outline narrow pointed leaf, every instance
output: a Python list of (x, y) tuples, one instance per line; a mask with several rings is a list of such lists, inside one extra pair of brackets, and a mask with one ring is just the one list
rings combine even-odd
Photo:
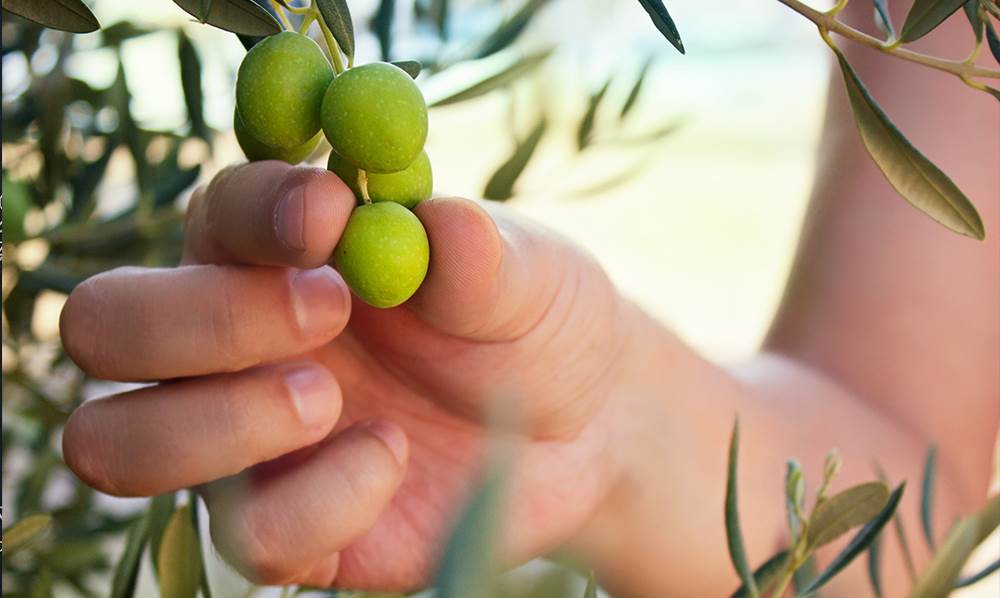
[(887, 0), (872, 0), (874, 6), (876, 26), (892, 39), (896, 36), (895, 30), (893, 26), (889, 10), (886, 4)]
[[(814, 579), (818, 576), (815, 556), (811, 556), (793, 573), (792, 584), (797, 596)], [(812, 595), (814, 598), (819, 595), (815, 592)]]
[(185, 505), (173, 513), (164, 532), (158, 558), (158, 568), (160, 576), (160, 595), (164, 598), (193, 598), (197, 595), (201, 581), (202, 567), (202, 560), (199, 541), (191, 522), (190, 505)]
[(52, 517), (46, 514), (37, 514), (26, 517), (15, 523), (3, 531), (2, 538), (3, 555), (8, 557), (27, 546), (52, 527), (53, 521)]
[(178, 58), (180, 66), (181, 81), (184, 98), (192, 133), (208, 141), (209, 137), (203, 111), (202, 69), (201, 62), (196, 49), (183, 30), (178, 30)]
[(499, 518), (504, 480), (501, 475), (493, 474), (488, 476), (466, 506), (446, 546), (436, 581), (437, 591), (435, 595), (440, 598), (487, 598), (493, 595), (497, 566), (495, 550), (501, 528)]
[(585, 589), (583, 598), (597, 598), (597, 584), (594, 572), (591, 570), (588, 575), (588, 580)]
[(282, 30), (281, 26), (275, 18), (266, 10), (251, 0), (216, 0), (207, 4), (200, 0), (173, 0), (178, 6), (201, 22), (235, 33), (248, 36), (266, 36), (278, 33)]
[(378, 7), (371, 21), (371, 29), (375, 34), (380, 46), (382, 61), (388, 61), (391, 59), (392, 51), (392, 34), (393, 24), (395, 20), (395, 0), (380, 0)]
[(502, 201), (509, 199), (514, 195), (514, 186), (534, 155), (547, 127), (547, 121), (543, 116), (524, 140), (517, 145), (513, 153), (496, 171), (489, 180), (483, 192), (483, 198), (488, 199)]
[(988, 577), (999, 570), (1000, 570), (1000, 559), (998, 559), (981, 570), (966, 577), (961, 578), (955, 582), (954, 588), (962, 588), (970, 586)]
[(51, 569), (46, 566), (41, 567), (32, 583), (29, 598), (52, 598), (53, 594), (53, 575)]
[(951, 230), (981, 240), (986, 236), (983, 223), (974, 205), (946, 175), (909, 142), (890, 120), (865, 87), (842, 53), (836, 49), (837, 55), (858, 129), (863, 142), (871, 157), (893, 187), (912, 205)]
[(801, 487), (803, 496), (804, 496), (804, 486), (803, 473), (799, 464), (796, 460), (790, 459), (786, 465), (786, 475), (785, 480), (786, 490), (785, 495), (786, 517), (789, 529), (791, 541), (793, 545), (798, 538), (802, 523), (798, 516), (795, 502), (797, 498), (794, 494), (798, 492), (797, 488)]
[(404, 71), (414, 79), (418, 77), (423, 67), (422, 62), (415, 60), (401, 60), (399, 61), (394, 61), (391, 63)]
[[(194, 531), (197, 544), (201, 547), (201, 537), (202, 529), (199, 521), (198, 496), (193, 490), (188, 491), (190, 510), (191, 524)], [(200, 578), (200, 587), (203, 598), (212, 598), (213, 595), (211, 589), (208, 579), (206, 568), (202, 566)]]
[(578, 150), (583, 150), (588, 146), (592, 138), (597, 112), (612, 82), (612, 78), (609, 78), (598, 91), (590, 97), (587, 108), (578, 128), (577, 139), (577, 144)]
[[(779, 576), (784, 570), (788, 560), (789, 552), (785, 550), (774, 555), (754, 571), (753, 576), (758, 588), (764, 592), (771, 588), (777, 581)], [(742, 586), (732, 594), (730, 598), (747, 598), (749, 595), (745, 586)]]
[(725, 505), (725, 524), (729, 554), (734, 567), (750, 597), (755, 598), (759, 595), (759, 591), (750, 568), (744, 545), (742, 532), (739, 520), (737, 478), (740, 435), (739, 422), (738, 417), (734, 423), (731, 436), (728, 456), (727, 479)]
[(935, 488), (934, 484), (936, 471), (937, 455), (937, 445), (932, 445), (927, 452), (924, 465), (921, 492), (921, 521), (923, 534), (928, 546), (933, 552), (935, 545), (933, 526), (933, 517)]
[[(901, 548), (904, 561), (910, 581), (915, 583), (916, 579), (916, 570), (904, 524), (898, 513), (893, 518), (894, 534)], [(889, 484), (888, 477), (881, 465), (876, 462), (875, 466), (879, 479), (884, 483)]]
[(848, 544), (830, 563), (821, 573), (799, 592), (799, 597), (811, 596), (853, 561), (858, 555), (869, 547), (875, 540), (880, 532), (893, 516), (897, 508), (905, 488), (905, 483), (898, 486), (890, 496), (888, 502), (879, 514), (858, 531)]
[(826, 545), (851, 529), (867, 522), (877, 515), (884, 508), (889, 496), (889, 488), (883, 482), (869, 482), (852, 487), (829, 498), (821, 503), (813, 510), (807, 527), (809, 546), (816, 548)]
[(949, 594), (961, 572), (964, 565), (975, 547), (978, 533), (978, 524), (974, 516), (961, 519), (950, 531), (929, 565), (925, 568), (912, 593), (912, 598), (935, 598)]
[(549, 0), (526, 0), (519, 10), (506, 20), (481, 43), (473, 54), (473, 58), (485, 58), (508, 47), (520, 36), (532, 19)]
[(100, 25), (93, 13), (82, 0), (3, 0), (2, 5), (3, 9), (34, 22), (50, 28), (76, 33), (89, 33), (99, 29)]
[(636, 80), (627, 97), (621, 109), (619, 117), (623, 119), (629, 114), (636, 104), (641, 94), (642, 89), (650, 68), (653, 63), (653, 57), (651, 56), (644, 61)]
[(980, 17), (979, 10), (979, 0), (967, 0), (963, 6), (964, 12), (974, 31), (978, 43), (982, 40), (983, 32), (983, 21)]
[(639, 2), (649, 15), (655, 26), (660, 32), (681, 54), (686, 53), (678, 30), (672, 18), (661, 0), (639, 0)]
[(158, 575), (158, 558), (164, 532), (175, 508), (175, 493), (170, 493), (153, 497), (150, 501), (147, 512), (150, 555), (154, 570)]
[(142, 554), (148, 538), (148, 520), (144, 517), (139, 517), (129, 527), (126, 536), (125, 546), (116, 566), (112, 580), (111, 598), (131, 598), (134, 594)]
[(917, 40), (927, 34), (955, 12), (964, 4), (966, 0), (916, 0), (907, 15), (900, 33), (900, 40), (907, 43)]
[(498, 69), (491, 70), (482, 76), (475, 78), (470, 82), (462, 81), (451, 89), (447, 89), (442, 93), (428, 94), (428, 107), (437, 107), (464, 101), (479, 97), (496, 89), (504, 87), (540, 65), (551, 53), (551, 48), (518, 59)]
[(330, 30), (340, 49), (349, 59), (353, 59), (355, 51), (355, 37), (351, 13), (346, 0), (316, 0), (316, 5), (324, 22)]
[(993, 22), (986, 22), (986, 33), (988, 45), (995, 60), (1000, 64), (1000, 39), (992, 23)]
[(882, 598), (883, 594), (881, 578), (881, 548), (883, 535), (880, 532), (870, 546), (867, 552), (867, 568), (868, 578), (873, 594), (875, 598)]

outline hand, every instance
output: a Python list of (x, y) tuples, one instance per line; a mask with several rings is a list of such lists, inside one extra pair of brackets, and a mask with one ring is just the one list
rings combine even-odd
[(332, 585), (362, 589), (409, 590), (430, 582), (443, 542), (480, 472), (487, 431), (482, 423), (496, 402), (517, 414), (520, 424), (505, 527), (505, 556), (516, 563), (561, 545), (578, 530), (607, 495), (616, 475), (609, 453), (616, 412), (613, 392), (628, 361), (635, 313), (617, 294), (599, 268), (570, 244), (545, 231), (464, 199), (429, 199), (415, 210), (428, 232), (432, 250), (429, 274), (418, 294), (403, 307), (378, 311), (352, 298), (339, 274), (325, 265), (355, 203), (348, 188), (328, 171), (264, 162), (229, 168), (193, 197), (188, 213), (184, 264), (174, 269), (122, 268), (93, 277), (73, 291), (62, 314), (61, 329), (66, 352), (87, 372), (98, 378), (162, 383), (83, 404), (68, 421), (63, 440), (66, 463), (85, 481), (108, 494), (145, 497), (192, 486), (200, 487), (211, 513), (212, 536), (221, 553), (247, 576), (261, 583)]

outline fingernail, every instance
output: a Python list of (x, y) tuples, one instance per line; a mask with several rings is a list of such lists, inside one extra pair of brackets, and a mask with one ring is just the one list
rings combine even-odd
[(331, 375), (319, 366), (310, 366), (294, 370), (286, 375), (285, 384), (290, 394), (294, 409), (302, 424), (306, 427), (315, 427), (328, 424), (331, 416)]
[(305, 199), (304, 186), (300, 185), (292, 188), (280, 202), (274, 216), (274, 231), (280, 242), (290, 249), (297, 251), (302, 251), (306, 249), (304, 237), (305, 225)]
[(408, 451), (408, 444), (404, 432), (397, 426), (385, 420), (377, 419), (373, 419), (360, 423), (359, 427), (379, 439), (389, 450), (397, 462), (401, 465), (406, 462)]
[(328, 331), (342, 321), (347, 294), (342, 278), (330, 267), (324, 266), (316, 269), (299, 271), (293, 275), (292, 284), (295, 316), (301, 330), (308, 335), (320, 334)]

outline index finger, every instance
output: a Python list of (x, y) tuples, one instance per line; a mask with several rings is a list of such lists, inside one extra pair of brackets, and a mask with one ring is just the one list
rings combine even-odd
[(186, 223), (184, 263), (235, 264), (282, 266), (308, 269), (320, 266), (328, 261), (355, 204), (354, 194), (338, 177), (325, 169), (313, 167), (295, 167), (279, 161), (263, 161), (229, 167), (218, 174), (208, 186), (195, 192), (189, 205)]

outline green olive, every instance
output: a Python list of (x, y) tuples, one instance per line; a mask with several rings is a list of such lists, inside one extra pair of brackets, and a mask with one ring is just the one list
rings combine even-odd
[(236, 85), (236, 103), (247, 130), (255, 138), (268, 146), (280, 148), (293, 148), (308, 142), (320, 129), (320, 109), (325, 92), (333, 77), (333, 70), (319, 46), (307, 36), (287, 31), (269, 37), (255, 45), (247, 54), (239, 67)]
[[(430, 161), (425, 151), (421, 151), (415, 161), (404, 170), (392, 173), (367, 173), (367, 189), (371, 200), (376, 202), (391, 201), (412, 209), (421, 201), (430, 197), (433, 189), (432, 169)], [(335, 152), (331, 152), (328, 163), (328, 169), (334, 172), (349, 186), (360, 201), (362, 196), (358, 183), (358, 169)]]
[(411, 297), (421, 285), (428, 269), (430, 248), (425, 229), (417, 217), (409, 210), (394, 202), (380, 202), (360, 206), (355, 208), (335, 249), (333, 259), (335, 266), (354, 293), (369, 305), (380, 308), (396, 307)]
[(322, 138), (322, 132), (318, 132), (313, 138), (301, 145), (289, 148), (277, 148), (266, 145), (254, 137), (246, 129), (238, 110), (234, 110), (234, 129), (237, 140), (248, 160), (252, 161), (271, 160), (280, 160), (294, 165), (303, 161), (316, 150)]
[(387, 63), (377, 62), (352, 68), (338, 75), (328, 87), (322, 103), (322, 126), (328, 140), (339, 155), (357, 167), (372, 173), (389, 173), (403, 170), (413, 163), (423, 148), (427, 137), (428, 123), (427, 107), (421, 92), (410, 76), (398, 67)]

